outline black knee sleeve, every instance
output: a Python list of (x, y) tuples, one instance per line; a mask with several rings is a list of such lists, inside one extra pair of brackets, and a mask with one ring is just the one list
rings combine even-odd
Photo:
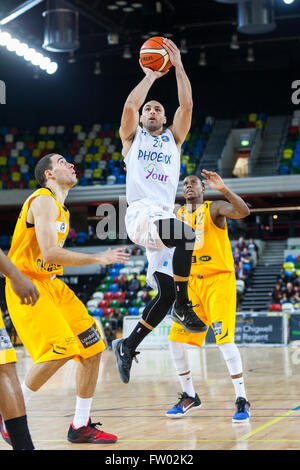
[(158, 293), (156, 297), (149, 302), (146, 306), (142, 315), (142, 319), (147, 323), (154, 328), (163, 320), (172, 306), (175, 300), (175, 293), (174, 282), (172, 277), (163, 273), (155, 272), (154, 275), (158, 288)]
[(195, 241), (195, 232), (190, 226), (183, 222), (176, 219), (163, 219), (155, 222), (158, 228), (159, 235), (164, 244), (169, 248), (175, 247), (173, 259), (173, 270), (174, 274), (183, 277), (188, 277), (190, 273), (192, 257)]

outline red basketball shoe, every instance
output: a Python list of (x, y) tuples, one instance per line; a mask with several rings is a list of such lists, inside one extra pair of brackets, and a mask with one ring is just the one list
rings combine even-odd
[(4, 428), (4, 424), (1, 414), (0, 416), (0, 432), (5, 442), (11, 446), (12, 446), (12, 444), (8, 433)]
[(87, 443), (104, 444), (115, 443), (118, 439), (116, 435), (106, 433), (96, 428), (102, 423), (92, 423), (90, 418), (87, 426), (83, 426), (77, 429), (70, 425), (68, 433), (68, 441), (74, 443)]

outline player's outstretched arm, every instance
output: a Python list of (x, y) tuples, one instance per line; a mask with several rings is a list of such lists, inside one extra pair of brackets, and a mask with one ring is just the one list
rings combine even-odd
[(22, 274), (19, 270), (5, 255), (0, 248), (0, 272), (10, 280), (12, 288), (16, 294), (20, 299), (20, 304), (31, 305), (35, 305), (39, 297), (39, 293), (36, 287), (31, 280)]
[(211, 188), (211, 189), (219, 191), (224, 195), (229, 202), (223, 201), (217, 201), (213, 202), (212, 207), (213, 212), (216, 217), (221, 216), (227, 217), (233, 219), (246, 218), (250, 213), (250, 211), (243, 199), (229, 189), (225, 184), (221, 177), (217, 173), (203, 169), (201, 173), (203, 178), (203, 183)]
[[(161, 77), (167, 73), (157, 72), (150, 69), (142, 66), (140, 61), (140, 65), (145, 75), (138, 85), (133, 89), (127, 98), (124, 106), (122, 115), (121, 119), (121, 123), (119, 131), (123, 146), (124, 146), (129, 142), (131, 143), (135, 135), (139, 121), (139, 110), (144, 103), (148, 93), (155, 80)], [(123, 153), (127, 154), (126, 149)]]
[(179, 108), (176, 111), (172, 125), (170, 127), (176, 142), (178, 146), (181, 146), (185, 139), (190, 129), (192, 116), (193, 106), (192, 90), (190, 81), (184, 69), (181, 58), (181, 54), (174, 42), (166, 38), (164, 40), (164, 47), (167, 51), (169, 55), (171, 63), (175, 67), (175, 71), (178, 91)]
[(56, 226), (56, 219), (58, 216), (58, 209), (53, 199), (48, 196), (41, 195), (34, 200), (31, 205), (31, 211), (33, 215), (36, 236), (43, 258), (46, 263), (59, 264), (63, 266), (77, 266), (93, 264), (110, 264), (118, 262), (126, 264), (129, 258), (129, 254), (125, 252), (126, 246), (103, 252), (94, 254), (83, 253), (70, 250), (57, 246), (58, 238)]

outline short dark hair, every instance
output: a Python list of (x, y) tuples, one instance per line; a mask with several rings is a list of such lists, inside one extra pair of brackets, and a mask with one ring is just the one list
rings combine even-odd
[(35, 178), (37, 182), (41, 187), (45, 187), (46, 184), (45, 171), (52, 168), (52, 163), (51, 158), (55, 155), (57, 155), (55, 153), (51, 153), (44, 156), (40, 159), (35, 167), (34, 174), (35, 174)]

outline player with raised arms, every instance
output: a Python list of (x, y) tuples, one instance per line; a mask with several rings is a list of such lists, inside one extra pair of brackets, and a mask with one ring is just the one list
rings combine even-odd
[[(165, 75), (168, 71), (162, 72), (154, 71), (140, 63), (145, 76), (129, 95), (125, 103), (121, 120), (120, 135), (123, 146), (122, 151), (127, 169), (126, 194), (128, 206), (125, 219), (127, 233), (132, 242), (146, 247), (146, 253), (149, 263), (146, 282), (158, 291), (157, 296), (145, 307), (142, 317), (128, 338), (118, 339), (113, 342), (113, 348), (116, 354), (118, 371), (123, 382), (128, 384), (133, 357), (136, 358), (136, 349), (143, 340), (164, 318), (174, 303), (172, 314), (175, 320), (181, 323), (188, 331), (195, 332), (205, 331), (207, 327), (197, 316), (188, 297), (187, 289), (191, 266), (192, 254), (196, 235), (190, 226), (176, 219), (174, 212), (175, 199), (180, 175), (180, 163), (181, 147), (190, 129), (193, 106), (191, 85), (183, 66), (179, 49), (171, 40), (163, 39), (163, 45), (175, 70), (178, 92), (179, 105), (171, 125), (164, 131), (164, 126), (167, 121), (163, 105), (154, 99), (145, 103), (148, 93), (155, 81)], [(141, 116), (138, 114), (142, 106)]]

